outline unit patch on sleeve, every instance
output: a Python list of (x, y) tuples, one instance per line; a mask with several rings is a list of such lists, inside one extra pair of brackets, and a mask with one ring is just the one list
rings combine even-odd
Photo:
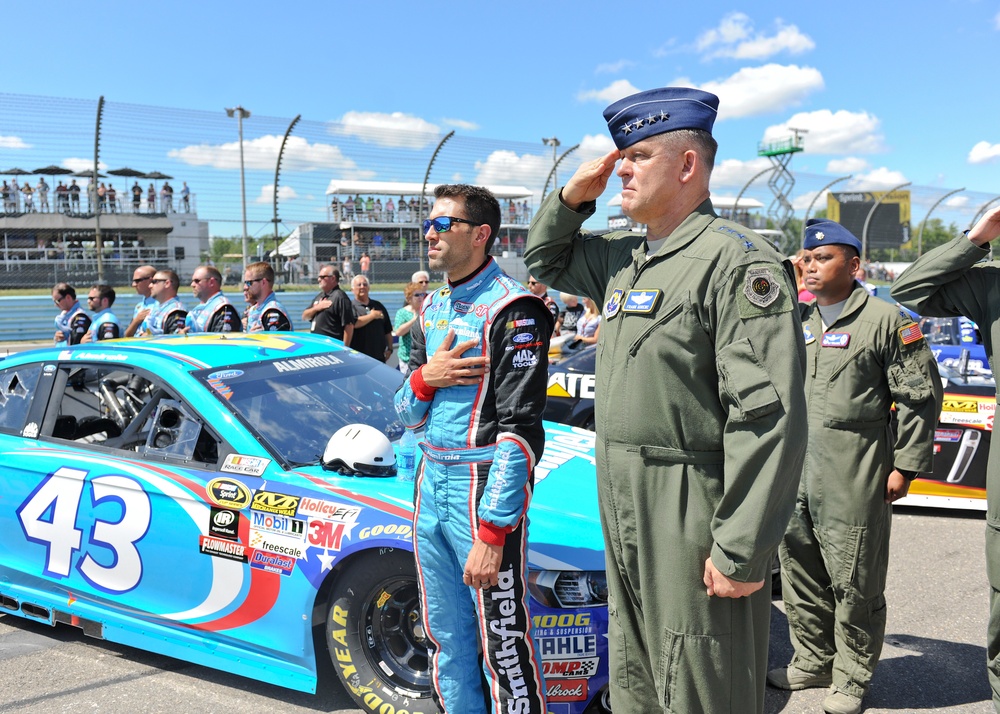
[(786, 312), (792, 310), (792, 300), (784, 283), (779, 267), (774, 265), (760, 263), (738, 268), (734, 278), (738, 283), (737, 301), (741, 318), (747, 318)]
[(622, 299), (624, 292), (622, 289), (615, 289), (610, 297), (607, 301), (604, 308), (604, 316), (609, 319), (615, 316), (620, 310), (622, 303)]

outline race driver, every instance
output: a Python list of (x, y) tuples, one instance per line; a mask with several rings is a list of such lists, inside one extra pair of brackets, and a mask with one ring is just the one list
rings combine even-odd
[[(531, 622), (527, 607), (527, 511), (533, 485), (533, 468), (541, 456), (544, 440), (541, 417), (545, 402), (548, 342), (554, 323), (545, 304), (504, 273), (489, 255), (500, 225), (500, 205), (484, 187), (445, 184), (435, 190), (436, 203), (423, 225), (431, 270), (447, 271), (449, 282), (426, 299), (421, 310), (422, 331), (415, 336), (426, 345), (413, 347), (409, 375), (394, 400), (403, 423), (412, 428), (424, 427), (426, 441), (420, 445), (425, 457), (416, 479), (414, 542), (424, 624), (432, 650), (432, 684), (444, 712), (484, 713), (487, 699), (495, 712), (545, 713), (543, 675), (530, 632)], [(486, 693), (478, 670), (477, 631), (483, 642)]]

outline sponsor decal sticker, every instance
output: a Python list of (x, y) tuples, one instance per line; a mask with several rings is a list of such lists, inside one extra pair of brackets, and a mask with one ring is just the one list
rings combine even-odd
[(326, 355), (317, 355), (315, 356), (279, 361), (274, 363), (274, 367), (279, 373), (299, 371), (308, 369), (321, 368), (326, 368), (343, 364), (342, 360), (332, 356)]
[(956, 397), (946, 396), (942, 402), (942, 412), (979, 413), (979, 404), (977, 400), (973, 399), (964, 399)]
[(599, 658), (595, 657), (593, 658), (587, 658), (564, 660), (555, 660), (543, 661), (543, 672), (546, 678), (560, 678), (579, 677), (588, 678), (594, 675), (598, 669)]
[(209, 535), (218, 538), (222, 538), (230, 540), (238, 540), (239, 519), (240, 519), (239, 511), (230, 509), (224, 509), (213, 506), (210, 510)]
[(39, 425), (35, 422), (29, 422), (24, 428), (22, 432), (22, 437), (33, 439), (38, 437), (39, 431)]
[(252, 510), (281, 515), (290, 516), (295, 516), (300, 499), (300, 497), (266, 491), (257, 491), (254, 496), (251, 506)]
[(547, 392), (547, 396), (569, 398), (595, 399), (596, 375), (588, 374), (557, 372), (549, 376)]
[(939, 442), (948, 442), (952, 443), (960, 441), (962, 437), (962, 430), (958, 429), (935, 429), (934, 441)]
[(266, 513), (250, 510), (250, 524), (252, 528), (258, 531), (270, 533), (296, 539), (304, 542), (306, 525), (305, 521), (278, 514)]
[(588, 697), (588, 683), (586, 679), (573, 679), (571, 680), (560, 680), (549, 683), (546, 683), (546, 697), (549, 702), (574, 702), (585, 701)]
[(210, 481), (206, 486), (206, 492), (210, 500), (218, 506), (239, 510), (245, 508), (250, 504), (251, 496), (250, 490), (240, 482), (227, 478), (217, 478)]
[(391, 524), (383, 525), (379, 524), (371, 527), (366, 527), (361, 529), (358, 536), (359, 540), (386, 535), (393, 535), (398, 538), (403, 538), (410, 539), (412, 532), (412, 526), (409, 524)]
[(512, 321), (508, 321), (505, 326), (507, 330), (511, 330), (517, 328), (532, 326), (536, 324), (535, 320), (532, 318), (526, 318)]
[(252, 568), (278, 573), (285, 576), (290, 575), (294, 571), (295, 559), (291, 557), (279, 554), (269, 553), (259, 550), (254, 550), (250, 556), (249, 563)]
[(262, 551), (287, 556), (296, 559), (306, 559), (305, 545), (299, 541), (291, 538), (269, 534), (251, 529), (249, 539), (249, 546)]
[(200, 551), (201, 553), (236, 561), (243, 562), (247, 562), (248, 558), (247, 547), (241, 543), (202, 535), (200, 538)]
[(243, 375), (245, 371), (236, 369), (231, 369), (229, 370), (221, 370), (208, 375), (207, 379), (211, 381), (214, 380), (219, 381), (235, 379)]
[(845, 348), (849, 345), (851, 336), (850, 333), (835, 333), (829, 332), (823, 334), (821, 345), (822, 347), (837, 348)]
[(348, 525), (343, 522), (337, 522), (316, 519), (309, 521), (309, 528), (308, 539), (309, 545), (327, 550), (340, 551), (342, 540), (345, 534), (349, 535), (350, 530), (355, 524)]
[(460, 301), (455, 301), (452, 306), (455, 312), (462, 314), (467, 314), (473, 311), (474, 307), (475, 307), (473, 303), (464, 302)]
[(236, 454), (228, 454), (221, 469), (224, 472), (253, 476), (262, 476), (271, 459), (266, 458)]
[(362, 509), (358, 506), (353, 506), (314, 498), (304, 497), (299, 501), (298, 516), (313, 516), (329, 520), (352, 522), (356, 521)]
[(566, 659), (572, 657), (590, 657), (597, 656), (597, 634), (556, 637), (536, 637), (536, 641), (543, 660), (558, 659)]

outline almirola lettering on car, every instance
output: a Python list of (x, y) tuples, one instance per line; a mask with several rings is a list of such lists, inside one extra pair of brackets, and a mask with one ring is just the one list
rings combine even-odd
[[(91, 635), (298, 690), (316, 691), (317, 657), (328, 656), (357, 705), (370, 712), (432, 712), (426, 644), (421, 624), (412, 551), (412, 482), (332, 471), (322, 463), (331, 435), (346, 425), (366, 424), (395, 443), (403, 431), (392, 404), (400, 373), (326, 338), (294, 333), (149, 338), (25, 352), (0, 360), (0, 466), (4, 496), (0, 501), (0, 612), (50, 624), (69, 623)], [(531, 607), (539, 649), (549, 677), (551, 713), (601, 712), (607, 704), (607, 602), (591, 433), (548, 423), (546, 453), (538, 465), (530, 528)], [(343, 462), (366, 474), (393, 474), (391, 463), (359, 463), (359, 454), (339, 453), (327, 457), (326, 464)], [(325, 630), (326, 652), (314, 652), (313, 628)]]

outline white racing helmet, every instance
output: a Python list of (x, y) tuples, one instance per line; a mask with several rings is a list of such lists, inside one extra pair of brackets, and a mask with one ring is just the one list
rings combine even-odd
[(366, 424), (351, 424), (338, 429), (329, 440), (325, 449), (321, 463), (325, 469), (350, 474), (370, 476), (392, 476), (396, 474), (394, 450), (389, 440), (382, 432)]

